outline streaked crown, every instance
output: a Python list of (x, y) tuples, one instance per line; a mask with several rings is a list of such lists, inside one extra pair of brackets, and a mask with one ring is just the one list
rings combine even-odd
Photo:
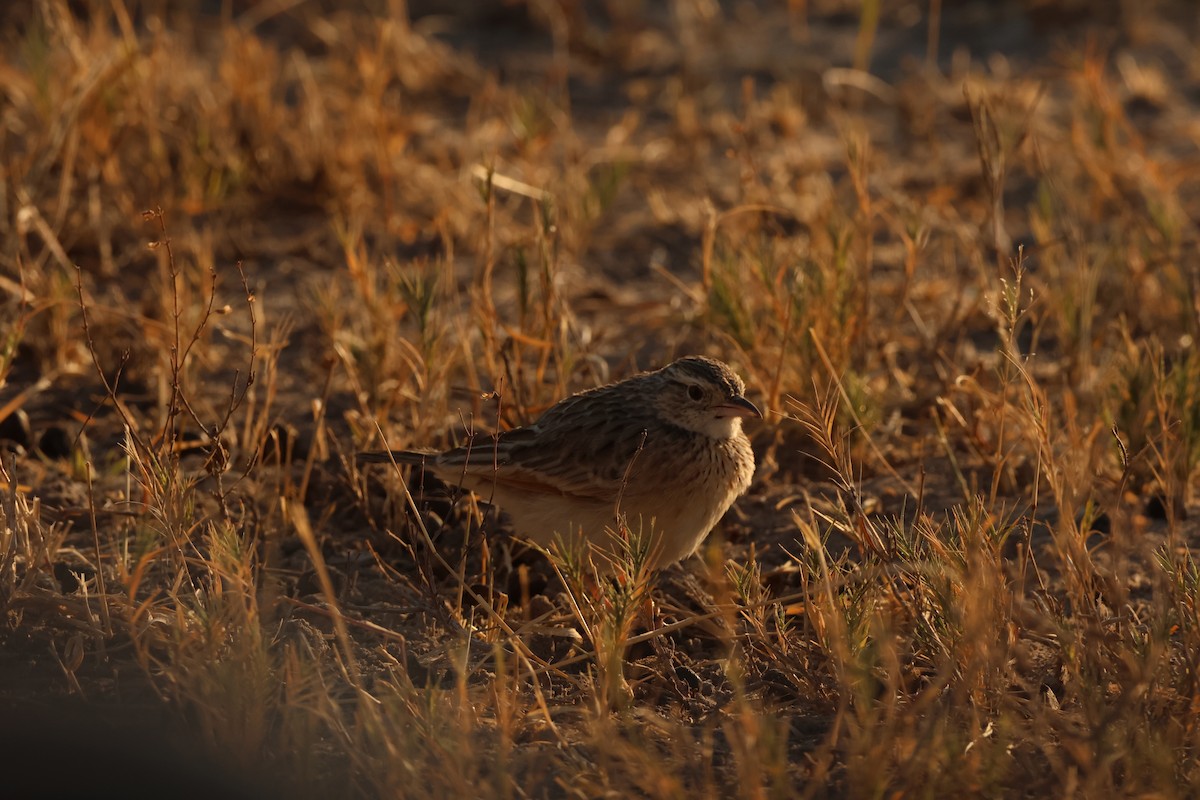
[(727, 365), (717, 360), (702, 356), (689, 356), (678, 359), (662, 369), (665, 376), (676, 376), (682, 380), (710, 385), (730, 397), (743, 395), (745, 391), (744, 381)]

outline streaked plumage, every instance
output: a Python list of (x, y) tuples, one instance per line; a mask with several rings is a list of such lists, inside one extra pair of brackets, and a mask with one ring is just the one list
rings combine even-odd
[(694, 356), (680, 359), (662, 369), (565, 398), (528, 426), (493, 435), (479, 434), (463, 445), (444, 452), (388, 451), (359, 454), (360, 462), (421, 464), (443, 481), (469, 489), (508, 513), (518, 533), (548, 548), (558, 535), (579, 537), (613, 553), (611, 537), (620, 512), (630, 532), (654, 532), (654, 566), (663, 566), (692, 554), (736, 498), (748, 489), (754, 470), (754, 456), (741, 426), (742, 418), (762, 415), (744, 396), (744, 383), (727, 365), (712, 359)]

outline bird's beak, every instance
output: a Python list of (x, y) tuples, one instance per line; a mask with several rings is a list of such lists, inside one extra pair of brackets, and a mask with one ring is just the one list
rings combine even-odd
[(728, 398), (726, 402), (715, 407), (718, 418), (731, 417), (753, 417), (761, 419), (763, 415), (755, 405), (745, 398), (739, 395)]

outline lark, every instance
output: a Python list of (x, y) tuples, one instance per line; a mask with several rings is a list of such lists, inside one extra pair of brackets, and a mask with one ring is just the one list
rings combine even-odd
[(582, 544), (592, 550), (593, 563), (610, 562), (620, 550), (618, 537), (636, 535), (649, 545), (649, 567), (660, 568), (692, 555), (752, 479), (756, 464), (750, 443), (742, 428), (743, 419), (763, 417), (757, 407), (745, 397), (744, 381), (726, 364), (708, 357), (688, 356), (657, 370), (566, 397), (530, 425), (495, 434), (476, 434), (460, 446), (442, 452), (386, 451), (359, 453), (359, 462), (420, 465), (443, 481), (469, 490), (508, 513), (516, 533), (548, 549), (556, 542)]

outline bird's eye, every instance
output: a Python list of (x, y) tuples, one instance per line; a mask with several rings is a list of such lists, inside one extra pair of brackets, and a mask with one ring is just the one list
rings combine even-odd
[(697, 385), (692, 384), (688, 388), (688, 395), (691, 400), (698, 402), (703, 399), (703, 390)]

